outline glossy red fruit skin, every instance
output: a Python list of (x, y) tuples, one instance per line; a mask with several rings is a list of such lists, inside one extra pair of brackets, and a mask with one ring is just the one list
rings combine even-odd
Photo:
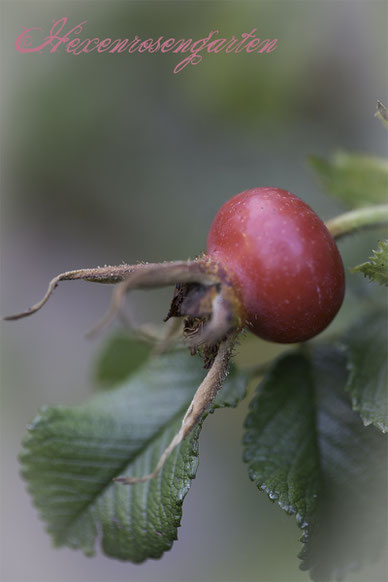
[(302, 342), (315, 336), (328, 326), (337, 313), (343, 301), (345, 289), (345, 279), (343, 263), (335, 242), (325, 225), (311, 208), (298, 197), (282, 189), (265, 187), (248, 190), (234, 196), (221, 207), (212, 224), (208, 235), (207, 248), (208, 255), (223, 266), (233, 280), (242, 304), (248, 328), (259, 337), (273, 342), (286, 343)]

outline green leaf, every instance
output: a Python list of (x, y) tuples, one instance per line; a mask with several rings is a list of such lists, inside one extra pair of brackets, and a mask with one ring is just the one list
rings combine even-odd
[(332, 195), (351, 208), (375, 204), (382, 204), (388, 202), (388, 162), (382, 158), (359, 154), (351, 154), (340, 151), (333, 155), (332, 159), (328, 160), (315, 156), (310, 157), (309, 161), (326, 190)]
[(246, 423), (244, 460), (248, 463), (250, 477), (260, 490), (264, 491), (289, 514), (294, 514), (303, 532), (301, 540), (305, 544), (301, 553), (302, 569), (309, 569), (313, 580), (326, 582), (367, 561), (374, 561), (383, 543), (386, 524), (385, 514), (386, 454), (385, 438), (373, 427), (363, 428), (360, 418), (352, 409), (344, 387), (347, 379), (346, 356), (342, 351), (332, 348), (315, 348), (309, 353), (295, 352), (284, 355), (277, 360), (259, 386), (257, 394), (251, 404)]
[(141, 367), (150, 355), (152, 348), (149, 344), (140, 341), (130, 337), (126, 334), (121, 332), (112, 336), (105, 345), (102, 350), (97, 359), (96, 366), (95, 379), (101, 386), (110, 388), (124, 380)]
[(351, 272), (361, 272), (372, 281), (379, 283), (381, 285), (388, 286), (388, 240), (383, 241), (378, 241), (378, 250), (373, 250), (373, 253), (368, 262), (359, 265), (353, 268)]
[[(158, 558), (169, 549), (176, 538), (182, 512), (182, 504), (197, 470), (199, 426), (171, 455), (157, 478), (148, 482), (130, 486), (112, 482), (113, 478), (123, 475), (143, 476), (153, 470), (161, 454), (177, 431), (189, 403), (204, 375), (200, 360), (178, 351), (153, 360), (124, 384), (112, 391), (101, 393), (83, 405), (71, 407), (57, 406), (44, 409), (30, 426), (21, 457), (22, 472), (34, 501), (56, 545), (82, 549), (87, 555), (94, 554), (96, 539), (100, 539), (103, 551), (109, 556), (139, 563), (148, 558)], [(246, 377), (231, 371), (213, 407), (236, 406), (246, 391)]]
[(383, 432), (388, 432), (388, 315), (387, 310), (377, 310), (362, 317), (348, 332), (344, 339), (348, 355), (350, 373), (346, 388), (350, 392), (353, 408), (360, 414), (365, 425), (373, 424)]

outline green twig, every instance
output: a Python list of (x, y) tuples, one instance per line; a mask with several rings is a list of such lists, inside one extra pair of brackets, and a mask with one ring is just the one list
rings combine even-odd
[(336, 239), (340, 238), (357, 230), (388, 224), (388, 204), (387, 204), (368, 207), (365, 207), (345, 213), (327, 221), (326, 226), (334, 238)]

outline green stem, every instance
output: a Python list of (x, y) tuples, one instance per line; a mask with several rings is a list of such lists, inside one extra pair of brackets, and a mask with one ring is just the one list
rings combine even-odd
[(365, 207), (345, 213), (327, 221), (326, 226), (334, 238), (337, 239), (343, 236), (351, 233), (362, 228), (368, 228), (386, 224), (388, 223), (388, 204)]

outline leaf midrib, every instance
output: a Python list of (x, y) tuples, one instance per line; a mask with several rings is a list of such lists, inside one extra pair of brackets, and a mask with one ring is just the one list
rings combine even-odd
[(71, 527), (95, 502), (100, 496), (102, 496), (111, 484), (114, 478), (123, 472), (129, 463), (135, 462), (138, 457), (144, 452), (153, 441), (159, 438), (168, 425), (178, 420), (183, 415), (187, 408), (189, 400), (187, 400), (184, 406), (181, 407), (178, 412), (171, 417), (161, 426), (159, 430), (143, 443), (143, 444), (132, 456), (130, 460), (126, 459), (125, 462), (121, 464), (119, 468), (112, 472), (111, 476), (109, 478), (95, 494), (85, 503), (82, 506), (69, 520), (63, 527), (58, 535), (55, 536), (55, 539), (58, 544), (65, 545), (65, 540)]

